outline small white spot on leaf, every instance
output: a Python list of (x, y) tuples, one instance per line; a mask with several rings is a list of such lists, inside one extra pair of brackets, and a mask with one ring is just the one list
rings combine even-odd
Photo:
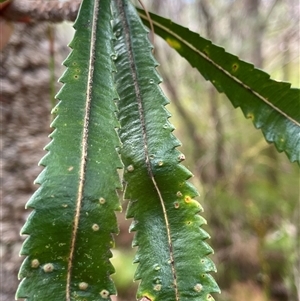
[(128, 173), (129, 172), (133, 172), (134, 170), (134, 166), (133, 165), (129, 165), (127, 168)]
[(176, 194), (177, 197), (182, 197), (183, 196), (181, 192), (179, 190)]
[(106, 201), (102, 196), (99, 200), (100, 205), (101, 204), (104, 204)]
[(178, 156), (178, 160), (181, 161), (185, 160), (185, 155), (183, 154), (181, 154)]
[(44, 272), (48, 273), (53, 271), (54, 269), (54, 268), (53, 264), (49, 263), (48, 263), (44, 265), (43, 268)]
[(99, 229), (99, 225), (97, 224), (93, 224), (92, 228), (94, 232), (95, 231), (98, 231)]
[(112, 60), (115, 60), (113, 61), (117, 60), (118, 57), (117, 53), (113, 53), (111, 56)]
[(78, 285), (80, 290), (86, 290), (88, 287), (88, 283), (84, 282), (80, 282), (82, 283), (78, 283), (80, 284)]
[(122, 33), (120, 29), (118, 29), (115, 34), (115, 35), (117, 38), (120, 37), (121, 33)]
[(201, 292), (203, 288), (203, 286), (199, 283), (198, 283), (194, 286), (194, 290), (197, 292)]
[(109, 291), (108, 291), (104, 289), (104, 290), (101, 291), (100, 294), (102, 298), (107, 299), (109, 296)]

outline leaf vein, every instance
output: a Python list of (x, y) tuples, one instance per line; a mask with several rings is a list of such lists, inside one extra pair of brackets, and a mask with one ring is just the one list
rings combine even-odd
[(93, 85), (93, 78), (94, 70), (96, 33), (97, 21), (99, 13), (99, 4), (100, 0), (96, 0), (94, 3), (91, 36), (91, 41), (89, 61), (89, 69), (87, 83), (87, 87), (86, 100), (84, 121), (82, 137), (82, 152), (80, 164), (80, 170), (78, 192), (77, 194), (76, 205), (74, 220), (72, 233), (71, 242), (70, 252), (68, 260), (68, 265), (66, 287), (66, 300), (69, 301), (71, 300), (71, 281), (72, 269), (74, 257), (76, 241), (80, 217), (80, 212), (82, 204), (84, 186), (85, 182), (86, 165), (87, 161), (88, 145), (89, 123), (90, 111), (92, 98), (91, 94)]
[(137, 72), (135, 65), (135, 61), (131, 41), (130, 27), (127, 21), (125, 8), (122, 0), (117, 0), (118, 7), (121, 14), (121, 18), (125, 35), (125, 41), (128, 49), (128, 53), (130, 64), (130, 68), (134, 85), (138, 107), (140, 122), (141, 120), (142, 132), (144, 143), (145, 162), (148, 174), (151, 180), (158, 195), (163, 212), (164, 217), (166, 226), (170, 256), (172, 273), (173, 276), (176, 301), (179, 301), (179, 295), (177, 281), (174, 259), (172, 239), (171, 234), (167, 211), (164, 202), (163, 197), (154, 176), (151, 165), (149, 156), (146, 124), (144, 114), (144, 110), (142, 102), (142, 98), (138, 81), (138, 77)]

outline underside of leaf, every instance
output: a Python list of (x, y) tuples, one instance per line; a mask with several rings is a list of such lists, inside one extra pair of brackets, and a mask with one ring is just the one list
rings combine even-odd
[(49, 152), (40, 162), (45, 168), (36, 181), (40, 186), (26, 205), (33, 210), (22, 230), (22, 234), (29, 235), (23, 245), (21, 254), (26, 256), (18, 277), (23, 278), (17, 293), (17, 297), (32, 301), (66, 300), (95, 301), (110, 300), (110, 295), (115, 293), (115, 288), (110, 276), (114, 271), (109, 259), (111, 255), (110, 248), (114, 245), (112, 234), (118, 231), (115, 214), (120, 206), (116, 192), (120, 185), (117, 169), (122, 167), (116, 148), (120, 143), (115, 129), (118, 125), (115, 114), (116, 108), (114, 101), (117, 97), (112, 74), (114, 67), (111, 57), (112, 49), (111, 9), (109, 0), (84, 0), (74, 27), (76, 31), (74, 38), (70, 45), (73, 50), (65, 61), (66, 71), (60, 80), (64, 84), (57, 97), (61, 102), (52, 110), (56, 117), (51, 126), (55, 129), (50, 136), (53, 140), (45, 149)]
[(210, 293), (219, 292), (219, 288), (208, 272), (215, 271), (215, 266), (207, 256), (213, 251), (204, 240), (210, 236), (199, 227), (206, 222), (198, 213), (202, 210), (200, 204), (192, 198), (199, 194), (187, 180), (192, 174), (180, 163), (185, 157), (175, 148), (181, 144), (171, 132), (175, 129), (168, 121), (170, 115), (165, 108), (168, 101), (159, 87), (161, 80), (156, 70), (157, 63), (151, 53), (152, 47), (147, 38), (147, 32), (138, 17), (134, 7), (128, 1), (114, 0), (115, 19), (114, 30), (116, 38), (115, 45), (117, 73), (115, 77), (119, 98), (119, 118), (121, 126), (119, 133), (122, 144), (121, 155), (125, 168), (124, 178), (126, 183), (125, 199), (130, 199), (126, 217), (135, 218), (130, 229), (136, 233), (133, 245), (139, 247), (134, 261), (139, 264), (134, 278), (140, 281), (137, 297), (153, 301), (170, 301), (213, 300)]
[[(292, 88), (289, 83), (272, 80), (268, 74), (258, 69), (255, 69), (253, 65), (241, 60), (236, 56), (226, 52), (223, 48), (217, 46), (186, 28), (154, 14), (150, 15), (156, 34), (160, 35), (163, 39), (203, 75), (206, 80), (210, 80), (219, 92), (224, 92), (231, 102), (234, 107), (241, 107), (245, 117), (251, 119), (256, 127), (261, 129), (267, 141), (274, 144), (279, 152), (285, 151), (291, 162), (296, 161), (300, 162), (300, 89)], [(141, 17), (144, 23), (149, 27), (149, 21), (144, 10), (138, 10)]]

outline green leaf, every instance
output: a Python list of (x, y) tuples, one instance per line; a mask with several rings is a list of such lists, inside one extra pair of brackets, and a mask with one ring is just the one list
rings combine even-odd
[(73, 50), (65, 61), (66, 71), (60, 80), (64, 85), (56, 97), (62, 101), (52, 110), (57, 116), (52, 125), (55, 129), (51, 135), (52, 141), (45, 149), (49, 151), (39, 164), (46, 166), (35, 182), (41, 185), (26, 205), (34, 209), (22, 230), (23, 234), (29, 235), (23, 245), (21, 254), (27, 256), (21, 268), (19, 275), (22, 280), (17, 293), (17, 297), (40, 301), (59, 300), (79, 300), (91, 301), (110, 300), (110, 295), (116, 293), (110, 275), (114, 270), (109, 260), (111, 256), (110, 248), (114, 246), (112, 234), (118, 231), (115, 214), (120, 207), (116, 191), (120, 186), (117, 168), (123, 167), (115, 148), (119, 145), (119, 140), (115, 129), (118, 125), (115, 114), (116, 108), (114, 101), (117, 97), (112, 74), (114, 67), (111, 57), (113, 52), (112, 45), (111, 11), (109, 0), (94, 1), (84, 0), (74, 26), (76, 30), (74, 38), (70, 45)]
[(170, 301), (213, 300), (210, 293), (219, 292), (219, 288), (209, 273), (215, 270), (215, 266), (207, 256), (213, 251), (205, 241), (210, 236), (199, 227), (206, 222), (198, 213), (202, 210), (200, 204), (192, 199), (198, 194), (194, 187), (186, 180), (192, 175), (185, 167), (179, 164), (185, 157), (175, 148), (181, 144), (172, 134), (173, 127), (167, 119), (171, 116), (164, 107), (168, 102), (158, 84), (162, 81), (155, 69), (157, 64), (151, 53), (152, 47), (147, 38), (147, 31), (143, 26), (133, 6), (127, 1), (115, 0), (115, 18), (114, 31), (116, 36), (115, 47), (117, 72), (115, 77), (119, 98), (119, 118), (121, 125), (119, 133), (122, 144), (121, 155), (125, 168), (124, 178), (126, 182), (125, 198), (131, 199), (127, 212), (127, 217), (134, 218), (130, 231), (137, 231), (133, 245), (139, 247), (134, 261), (139, 264), (134, 278), (140, 281), (137, 297), (153, 301)]
[[(210, 41), (203, 38), (197, 34), (167, 19), (161, 17), (154, 14), (150, 14), (151, 19), (154, 27), (155, 33), (162, 37), (172, 47), (205, 77), (206, 80), (210, 80), (219, 92), (224, 92), (232, 103), (234, 107), (241, 107), (246, 118), (251, 118), (255, 126), (261, 129), (267, 141), (274, 143), (279, 152), (285, 151), (291, 162), (296, 161), (300, 162), (300, 89), (292, 88), (289, 83), (273, 81), (268, 74), (258, 69), (255, 69), (253, 65), (241, 60), (236, 56), (226, 52), (223, 48), (213, 45)], [(145, 24), (149, 27), (149, 22), (143, 10), (138, 10), (140, 16)]]

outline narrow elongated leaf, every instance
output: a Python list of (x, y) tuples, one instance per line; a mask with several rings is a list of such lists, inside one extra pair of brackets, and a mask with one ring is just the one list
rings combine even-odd
[(125, 166), (125, 180), (127, 185), (125, 195), (130, 201), (126, 216), (135, 218), (131, 227), (131, 231), (137, 231), (133, 245), (139, 247), (134, 261), (139, 263), (135, 276), (136, 280), (141, 279), (138, 291), (137, 297), (153, 301), (172, 301), (213, 300), (210, 293), (220, 291), (209, 272), (215, 271), (215, 266), (207, 256), (213, 251), (204, 240), (208, 238), (208, 234), (199, 227), (206, 221), (196, 213), (202, 210), (200, 204), (192, 199), (197, 195), (197, 191), (187, 180), (192, 174), (180, 164), (184, 157), (176, 148), (181, 143), (172, 135), (173, 127), (167, 119), (171, 116), (164, 107), (168, 102), (158, 85), (161, 81), (155, 69), (157, 64), (151, 53), (152, 47), (147, 38), (147, 32), (143, 26), (133, 6), (128, 1), (114, 0), (116, 13), (114, 29), (116, 40), (115, 44), (117, 73), (116, 78), (117, 89), (120, 99), (119, 104), (119, 118), (121, 125), (119, 133), (123, 147), (121, 151), (122, 160)]
[(109, 275), (114, 271), (109, 259), (111, 255), (110, 249), (113, 245), (112, 233), (118, 231), (114, 211), (120, 209), (116, 190), (120, 185), (116, 169), (122, 166), (115, 148), (120, 144), (115, 129), (117, 125), (114, 100), (117, 96), (114, 86), (112, 75), (114, 69), (111, 57), (113, 51), (111, 42), (112, 36), (110, 0), (84, 0), (74, 27), (76, 31), (74, 38), (70, 45), (73, 50), (64, 63), (68, 68), (60, 80), (65, 84), (56, 97), (62, 101), (52, 110), (57, 116), (52, 125), (55, 129), (51, 135), (52, 141), (46, 148), (49, 152), (40, 162), (45, 168), (36, 181), (41, 185), (26, 206), (34, 209), (23, 228), (22, 233), (29, 235), (24, 243), (21, 253), (27, 256), (21, 268), (19, 275), (22, 280), (17, 293), (17, 297), (35, 301), (64, 300), (80, 300), (91, 301), (110, 300), (110, 295), (116, 292)]
[[(253, 65), (241, 60), (236, 56), (226, 52), (223, 48), (213, 45), (210, 41), (203, 38), (197, 34), (167, 19), (161, 17), (154, 14), (150, 14), (155, 31), (159, 35), (194, 67), (204, 76), (206, 80), (210, 80), (219, 92), (224, 92), (232, 103), (234, 107), (241, 107), (245, 117), (252, 119), (255, 127), (261, 129), (267, 141), (274, 143), (279, 152), (285, 151), (290, 160), (300, 162), (300, 90), (295, 88), (291, 88), (289, 83), (273, 81), (268, 74), (258, 69), (255, 69)], [(139, 9), (140, 16), (145, 24), (149, 27), (149, 22), (144, 11)]]

